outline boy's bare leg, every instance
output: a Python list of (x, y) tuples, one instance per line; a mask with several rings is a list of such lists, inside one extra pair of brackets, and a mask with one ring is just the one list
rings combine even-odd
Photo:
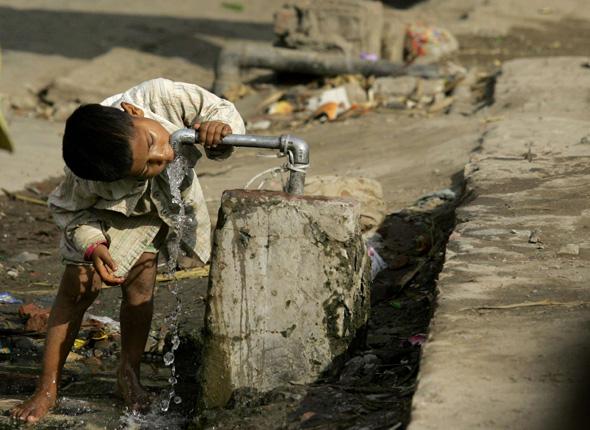
[(102, 282), (98, 276), (91, 267), (68, 265), (65, 269), (57, 295), (50, 313), (44, 351), (42, 372), (36, 391), (28, 400), (12, 409), (11, 416), (24, 421), (35, 422), (45, 415), (56, 402), (61, 373), (67, 356), (72, 346), (80, 327), (84, 313), (99, 293)]
[(121, 360), (117, 375), (119, 391), (128, 407), (135, 411), (143, 409), (149, 405), (150, 399), (149, 393), (140, 385), (140, 361), (145, 348), (151, 325), (153, 310), (153, 294), (155, 282), (157, 265), (157, 255), (152, 253), (144, 253), (129, 273), (125, 282), (122, 286), (122, 302), (120, 312), (121, 334)]

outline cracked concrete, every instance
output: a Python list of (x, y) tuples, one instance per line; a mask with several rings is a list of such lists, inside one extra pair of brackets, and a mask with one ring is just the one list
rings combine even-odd
[[(590, 132), (587, 89), (590, 85), (590, 70), (583, 67), (584, 58), (554, 58), (546, 59), (516, 60), (506, 64), (497, 86), (495, 106), (490, 110), (500, 118), (483, 132), (480, 146), (465, 169), (466, 201), (457, 211), (457, 225), (448, 244), (447, 259), (439, 280), (439, 305), (431, 326), (430, 338), (425, 347), (410, 429), (467, 429), (482, 428), (531, 429), (588, 428), (587, 408), (576, 394), (590, 383), (582, 372), (590, 354), (588, 339), (590, 294), (588, 287), (590, 248), (590, 170), (588, 166), (590, 147), (585, 140)], [(536, 229), (538, 239), (529, 239)]]

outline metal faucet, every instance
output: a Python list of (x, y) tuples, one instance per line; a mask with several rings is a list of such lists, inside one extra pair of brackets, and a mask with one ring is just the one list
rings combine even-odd
[[(227, 136), (222, 139), (222, 144), (238, 147), (245, 147), (271, 149), (278, 150), (280, 154), (289, 157), (286, 166), (290, 173), (286, 191), (291, 194), (298, 195), (303, 195), (306, 170), (309, 165), (309, 146), (305, 141), (297, 137), (288, 135), (274, 136), (265, 136), (232, 134)], [(198, 143), (198, 133), (195, 129), (179, 129), (171, 135), (170, 142), (176, 154), (181, 144), (194, 144)]]

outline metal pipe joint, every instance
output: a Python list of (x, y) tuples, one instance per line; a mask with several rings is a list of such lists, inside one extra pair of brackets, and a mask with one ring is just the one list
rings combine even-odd
[[(287, 192), (295, 195), (303, 195), (306, 170), (309, 165), (309, 146), (305, 141), (297, 137), (288, 135), (274, 136), (265, 136), (232, 134), (223, 138), (222, 144), (238, 147), (246, 147), (278, 150), (280, 154), (288, 157), (288, 161), (286, 167), (290, 172), (289, 180), (287, 186)], [(194, 144), (198, 143), (198, 133), (195, 129), (178, 129), (170, 136), (170, 143), (177, 154), (181, 144)]]

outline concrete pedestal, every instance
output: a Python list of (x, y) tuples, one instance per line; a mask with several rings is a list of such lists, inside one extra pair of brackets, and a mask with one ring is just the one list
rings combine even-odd
[(358, 204), (349, 201), (305, 196), (293, 196), (278, 192), (233, 190), (224, 193), (214, 238), (205, 327), (204, 361), (201, 372), (202, 398), (205, 407), (223, 407), (237, 388), (261, 393), (292, 382), (310, 383), (328, 368), (335, 358), (342, 355), (367, 320), (369, 309), (369, 262), (360, 232)]

